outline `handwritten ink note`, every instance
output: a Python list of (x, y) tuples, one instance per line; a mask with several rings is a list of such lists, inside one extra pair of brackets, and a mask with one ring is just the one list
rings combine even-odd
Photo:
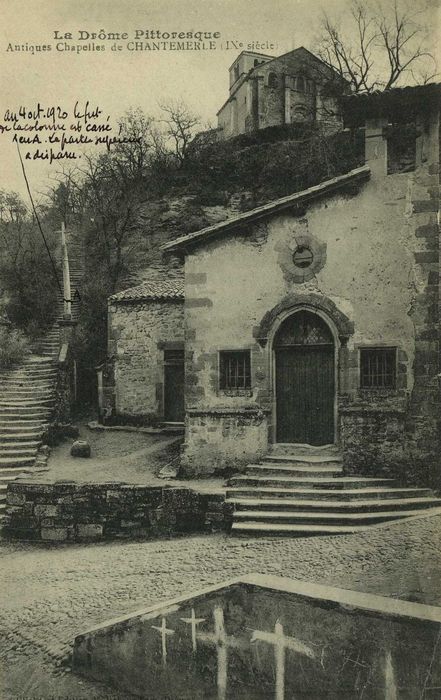
[(25, 160), (55, 162), (80, 159), (84, 147), (103, 147), (110, 151), (111, 147), (118, 144), (137, 142), (139, 140), (121, 134), (121, 127), (114, 128), (109, 117), (99, 106), (88, 101), (84, 102), (76, 101), (73, 106), (68, 108), (58, 105), (47, 106), (39, 102), (34, 106), (21, 106), (17, 109), (6, 109), (0, 122), (0, 137), (7, 138), (22, 148)]

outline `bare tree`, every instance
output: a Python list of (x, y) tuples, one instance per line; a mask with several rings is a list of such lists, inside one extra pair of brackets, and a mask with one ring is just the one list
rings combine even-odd
[(324, 16), (317, 50), (321, 58), (336, 71), (338, 75), (348, 81), (353, 92), (371, 92), (377, 89), (387, 89), (396, 85), (405, 75), (409, 75), (412, 82), (428, 82), (437, 75), (435, 59), (425, 46), (427, 29), (421, 21), (421, 12), (414, 12), (402, 8), (396, 0), (390, 9), (382, 11), (381, 7), (363, 3), (359, 0), (352, 0), (347, 26), (344, 30), (338, 22), (326, 15)]
[(188, 147), (195, 134), (195, 128), (200, 125), (200, 119), (196, 114), (192, 113), (182, 100), (176, 100), (159, 104), (166, 116), (162, 121), (165, 125), (166, 134), (173, 144), (176, 157), (180, 166), (184, 161), (187, 153)]

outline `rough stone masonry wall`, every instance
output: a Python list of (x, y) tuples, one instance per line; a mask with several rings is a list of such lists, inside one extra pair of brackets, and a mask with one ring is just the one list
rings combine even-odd
[(259, 408), (246, 407), (241, 409), (215, 409), (211, 412), (194, 410), (187, 410), (185, 455), (183, 459), (186, 473), (197, 476), (234, 466), (235, 469), (246, 466), (251, 460), (262, 458), (267, 451), (268, 441), (268, 428), (267, 417), (264, 411)]
[(108, 352), (114, 363), (115, 391), (115, 411), (118, 416), (133, 417), (147, 421), (163, 418), (163, 347), (175, 343), (184, 343), (183, 320), (184, 313), (183, 300), (165, 300), (163, 301), (143, 301), (127, 303), (110, 303), (108, 325), (109, 333)]
[[(440, 334), (439, 309), (439, 274), (440, 270), (438, 213), (439, 209), (439, 114), (426, 115), (425, 124), (419, 124), (420, 135), (417, 140), (416, 169), (407, 176), (408, 184), (405, 199), (405, 225), (411, 229), (412, 239), (406, 244), (413, 258), (413, 273), (408, 283), (414, 290), (407, 312), (413, 324), (415, 349), (411, 359), (401, 347), (398, 357), (398, 388), (403, 387), (406, 375), (412, 378), (406, 402), (380, 406), (382, 396), (371, 392), (359, 392), (351, 397), (348, 410), (343, 409), (341, 419), (341, 440), (344, 450), (345, 462), (349, 471), (361, 471), (397, 477), (404, 483), (425, 485), (435, 488), (441, 488), (441, 412), (439, 374), (441, 367), (439, 351)], [(367, 132), (368, 160), (374, 176), (385, 176), (387, 164), (387, 143), (383, 133), (383, 121), (369, 123)], [(357, 370), (357, 358), (352, 356), (349, 363)], [(388, 175), (387, 180), (398, 176)]]
[(6, 514), (3, 521), (4, 533), (15, 538), (48, 542), (66, 542), (119, 538), (146, 538), (192, 532), (210, 532), (230, 529), (232, 517), (231, 508), (225, 501), (223, 494), (201, 494), (187, 488), (155, 487), (112, 482), (107, 484), (79, 484), (71, 482), (39, 483), (12, 482), (8, 485)]

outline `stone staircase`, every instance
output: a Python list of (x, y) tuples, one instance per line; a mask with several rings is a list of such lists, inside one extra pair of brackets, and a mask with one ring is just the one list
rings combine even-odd
[[(35, 342), (35, 349), (40, 354), (44, 356), (57, 357), (60, 347), (60, 332), (59, 321), (63, 320), (64, 316), (64, 301), (62, 292), (58, 290), (57, 299), (57, 314), (53, 325), (44, 335)], [(69, 249), (69, 266), (71, 285), (71, 293), (72, 301), (71, 306), (72, 320), (78, 320), (80, 307), (80, 300), (77, 291), (79, 289), (84, 272), (84, 268), (80, 246), (71, 243), (68, 247)]]
[(425, 514), (441, 514), (441, 498), (436, 497), (429, 488), (401, 488), (393, 479), (344, 475), (342, 461), (337, 447), (316, 448), (308, 446), (280, 445), (258, 463), (249, 465), (245, 473), (233, 476), (227, 484), (226, 501), (234, 506), (233, 534), (289, 535), (294, 536), (344, 534), (365, 530), (375, 525)]
[(54, 390), (58, 371), (51, 357), (32, 355), (16, 369), (0, 372), (0, 517), (2, 517), (5, 507), (7, 484), (19, 476), (32, 472), (43, 433), (50, 419), (54, 404)]
[[(59, 291), (57, 302), (57, 315), (53, 325), (46, 334), (35, 342), (32, 355), (18, 367), (0, 373), (0, 521), (3, 517), (5, 508), (7, 484), (20, 476), (32, 473), (42, 436), (50, 421), (54, 409), (57, 374), (57, 360), (60, 347), (60, 331), (58, 321), (63, 319), (64, 304), (63, 295)], [(72, 301), (72, 320), (78, 319), (80, 300), (74, 296), (83, 275), (82, 255), (80, 249), (74, 245), (69, 247)]]

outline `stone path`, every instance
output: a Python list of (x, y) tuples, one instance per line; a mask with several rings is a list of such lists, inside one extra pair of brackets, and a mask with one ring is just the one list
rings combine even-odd
[(122, 697), (70, 674), (68, 665), (71, 642), (76, 634), (115, 616), (245, 573), (255, 572), (279, 575), (441, 606), (441, 516), (434, 516), (354, 535), (314, 538), (234, 538), (221, 535), (188, 537), (164, 541), (49, 547), (1, 543), (2, 563), (0, 581), (3, 601), (0, 624), (5, 631), (0, 637), (0, 658), (5, 666), (3, 698), (89, 698)]

